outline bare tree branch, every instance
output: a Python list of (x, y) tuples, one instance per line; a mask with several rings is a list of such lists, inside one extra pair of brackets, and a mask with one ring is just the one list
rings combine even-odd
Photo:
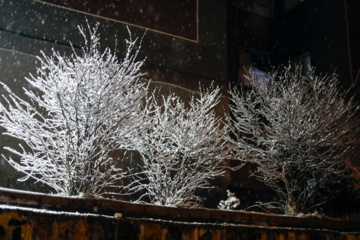
[(226, 166), (224, 160), (229, 157), (228, 130), (228, 125), (222, 121), (220, 117), (215, 116), (214, 108), (219, 101), (219, 88), (204, 91), (200, 88), (200, 96), (197, 98), (193, 96), (188, 106), (177, 96), (172, 94), (157, 101), (155, 97), (149, 98), (148, 103), (143, 113), (144, 122), (149, 124), (141, 130), (138, 135), (137, 149), (141, 154), (143, 163), (142, 167), (148, 181), (143, 182), (143, 186), (146, 192), (143, 196), (149, 198), (152, 203), (163, 205), (178, 205), (189, 204), (200, 201), (202, 199), (194, 193), (196, 189), (207, 188), (211, 187), (208, 180), (224, 174)]
[[(287, 67), (269, 73), (268, 83), (263, 84), (272, 88), (256, 87), (249, 89), (231, 89), (232, 102), (231, 109), (234, 116), (231, 128), (234, 138), (233, 142), (238, 148), (238, 157), (257, 164), (257, 171), (252, 174), (274, 190), (278, 195), (284, 212), (288, 214), (307, 213), (313, 211), (331, 199), (348, 186), (344, 182), (351, 171), (349, 160), (351, 151), (359, 142), (360, 129), (359, 106), (355, 103), (353, 97), (347, 100), (346, 93), (341, 91), (338, 87), (338, 82), (336, 74), (319, 76), (314, 73), (314, 69), (306, 76), (302, 75), (302, 66), (296, 66), (295, 68)], [(248, 73), (247, 77), (254, 87), (259, 79)]]
[(124, 58), (119, 60), (108, 47), (104, 52), (100, 52), (100, 38), (97, 32), (99, 24), (94, 27), (78, 27), (85, 40), (85, 44), (80, 55), (73, 50), (71, 57), (64, 57), (54, 51), (51, 56), (42, 55), (39, 59), (41, 63), (36, 75), (26, 79), (32, 89), (24, 89), (25, 94), (29, 101), (24, 100), (17, 96), (2, 82), (2, 86), (7, 90), (8, 96), (4, 96), (5, 104), (0, 104), (0, 125), (7, 130), (5, 134), (17, 139), (21, 140), (20, 151), (8, 147), (6, 149), (20, 157), (20, 162), (4, 157), (15, 169), (26, 174), (22, 181), (32, 178), (53, 188), (58, 194), (71, 195), (93, 195), (104, 194), (108, 191), (118, 192), (122, 189), (127, 192), (132, 186), (122, 186), (122, 180), (126, 176), (126, 172), (116, 166), (116, 161), (110, 157), (109, 153), (117, 149), (127, 147), (133, 140), (133, 132), (142, 125), (141, 119), (137, 116), (143, 100), (147, 93), (147, 86), (139, 81), (143, 74), (139, 71), (144, 61), (135, 61), (138, 51), (135, 47), (138, 40), (130, 38), (127, 42), (127, 47)]

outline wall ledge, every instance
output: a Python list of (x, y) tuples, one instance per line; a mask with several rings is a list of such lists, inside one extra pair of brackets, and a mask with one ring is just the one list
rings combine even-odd
[(346, 233), (353, 232), (360, 233), (360, 221), (345, 220), (326, 217), (319, 217), (311, 216), (301, 217), (273, 214), (243, 211), (235, 211), (200, 208), (183, 208), (171, 207), (148, 204), (131, 203), (131, 202), (101, 198), (89, 198), (89, 199), (73, 197), (69, 197), (17, 190), (4, 188), (0, 188), (0, 204), (4, 207), (0, 211), (7, 211), (13, 209), (20, 211), (31, 211), (33, 208), (35, 214), (41, 214), (43, 210), (48, 210), (47, 214), (52, 214), (56, 211), (58, 214), (67, 213), (74, 213), (75, 216), (101, 217), (112, 218), (122, 221), (129, 221), (156, 222), (186, 225), (190, 224), (192, 225), (201, 224), (201, 226), (220, 226), (228, 228), (238, 227), (272, 229), (281, 229), (285, 230), (289, 229), (301, 231), (333, 231)]

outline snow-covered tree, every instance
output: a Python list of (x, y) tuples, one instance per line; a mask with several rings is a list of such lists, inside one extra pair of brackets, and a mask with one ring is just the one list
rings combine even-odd
[(200, 89), (199, 97), (192, 96), (191, 100), (187, 104), (177, 96), (173, 94), (166, 97), (164, 96), (158, 100), (154, 97), (148, 99), (148, 103), (143, 113), (143, 118), (150, 124), (139, 133), (137, 149), (142, 157), (142, 169), (144, 172), (146, 181), (142, 182), (143, 187), (146, 192), (142, 197), (146, 197), (153, 203), (161, 205), (169, 205), (178, 206), (186, 204), (192, 204), (202, 199), (196, 195), (195, 190), (202, 189), (211, 187), (208, 181), (224, 174), (226, 165), (224, 161), (228, 156), (228, 125), (222, 121), (221, 117), (215, 115), (214, 108), (219, 103), (219, 88), (211, 88), (206, 91)]
[(257, 87), (259, 79), (249, 73), (246, 78), (255, 86), (251, 89), (235, 88), (231, 91), (232, 101), (231, 110), (233, 114), (233, 122), (231, 128), (234, 138), (234, 143), (238, 149), (238, 156), (243, 159), (257, 164), (257, 170), (254, 175), (277, 193), (281, 209), (288, 214), (306, 213), (314, 211), (319, 207), (327, 202), (347, 187), (347, 177), (351, 177), (351, 168), (349, 164), (351, 150), (359, 143), (360, 126), (359, 108), (353, 98), (347, 99), (347, 92), (342, 92), (339, 88), (336, 74), (320, 76), (315, 74), (313, 68), (309, 74), (303, 75), (301, 66), (294, 67), (284, 67), (270, 73), (265, 87)]
[(127, 146), (128, 141), (132, 141), (133, 133), (141, 124), (138, 114), (140, 105), (147, 93), (147, 86), (140, 81), (142, 74), (140, 69), (144, 62), (135, 60), (139, 51), (137, 47), (137, 39), (133, 39), (129, 30), (130, 37), (126, 42), (127, 46), (124, 59), (118, 59), (108, 47), (101, 53), (100, 46), (100, 38), (97, 32), (99, 24), (91, 28), (88, 23), (88, 28), (78, 27), (86, 43), (79, 54), (74, 48), (71, 57), (66, 57), (53, 50), (52, 55), (47, 57), (43, 52), (41, 57), (37, 57), (41, 63), (35, 76), (31, 75), (26, 80), (30, 87), (29, 89), (23, 88), (26, 98), (21, 98), (13, 93), (6, 85), (2, 83), (8, 94), (4, 98), (4, 103), (0, 104), (0, 124), (5, 130), (5, 134), (19, 140), (19, 148), (13, 147), (5, 147), (8, 151), (20, 157), (20, 161), (4, 156), (7, 161), (17, 170), (25, 174), (21, 181), (32, 178), (53, 188), (58, 194), (69, 195), (98, 195), (112, 189), (117, 192), (121, 188), (127, 188), (121, 184), (125, 173), (121, 168), (117, 168), (117, 162), (108, 155), (111, 151)]

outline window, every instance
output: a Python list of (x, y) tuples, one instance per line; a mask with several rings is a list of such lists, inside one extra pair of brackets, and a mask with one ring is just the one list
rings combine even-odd
[(304, 76), (308, 76), (310, 75), (311, 57), (310, 52), (306, 52), (290, 60), (290, 62), (292, 65), (297, 64), (301, 64), (303, 68), (302, 67), (302, 72)]
[(245, 75), (250, 74), (253, 76), (256, 82), (255, 84), (256, 86), (255, 87), (258, 87), (264, 89), (268, 89), (271, 87), (271, 83), (269, 81), (269, 76), (266, 72), (262, 71), (255, 67), (249, 66), (243, 66), (243, 68), (240, 68), (239, 71), (238, 78), (239, 76), (239, 81), (243, 87), (244, 86), (249, 87), (249, 88), (254, 87), (253, 85), (249, 80), (245, 78)]

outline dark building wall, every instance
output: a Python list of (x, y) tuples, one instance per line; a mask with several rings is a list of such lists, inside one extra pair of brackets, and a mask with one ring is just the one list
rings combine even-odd
[(360, 16), (360, 1), (354, 0), (345, 0), (346, 8), (346, 14), (348, 26), (349, 47), (349, 50), (351, 58), (351, 64), (352, 76), (354, 87), (357, 93), (360, 94), (360, 43), (360, 30), (359, 26)]
[(345, 87), (349, 87), (351, 84), (350, 67), (349, 62), (348, 45), (347, 30), (344, 1), (338, 0), (334, 1), (316, 0), (306, 0), (286, 12), (282, 7), (284, 1), (277, 1), (275, 4), (275, 40), (274, 53), (271, 60), (277, 65), (284, 64), (289, 60), (293, 59), (307, 52), (310, 53), (311, 63), (316, 68), (318, 73), (331, 73), (335, 70), (339, 75), (340, 81)]
[(239, 62), (239, 67), (241, 70), (245, 66), (251, 65), (262, 70), (269, 70), (266, 68), (269, 64), (269, 55), (273, 52), (274, 44), (274, 32), (273, 9), (272, 1), (262, 0), (264, 1), (239, 1), (237, 5), (238, 17), (237, 15), (238, 35), (236, 39), (239, 50), (238, 56)]
[[(297, 61), (306, 56), (310, 56), (312, 66), (316, 67), (318, 73), (331, 73), (335, 71), (339, 74), (339, 78), (342, 85), (347, 88), (353, 84), (357, 92), (359, 92), (358, 80), (360, 76), (359, 65), (360, 48), (358, 46), (360, 31), (357, 26), (360, 19), (360, 2), (356, 0), (336, 0), (332, 1), (318, 0), (272, 0), (252, 1), (242, 0), (237, 3), (238, 13), (238, 41), (240, 56), (240, 66), (250, 64), (264, 71), (270, 71), (271, 67), (286, 64), (291, 60)], [(257, 9), (266, 5), (267, 15)]]
[(254, 64), (261, 65), (261, 59), (265, 62), (265, 60), (273, 50), (274, 44), (273, 37), (274, 39), (274, 24), (272, 18), (263, 16), (245, 11), (243, 10), (239, 10), (238, 22), (239, 28), (239, 34), (238, 41), (239, 47), (241, 52), (245, 52), (249, 53)]
[[(198, 17), (199, 31), (198, 42), (188, 40), (149, 30), (145, 35), (142, 50), (142, 57), (147, 57), (146, 66), (150, 68), (163, 69), (169, 71), (173, 71), (217, 81), (223, 82), (227, 82), (226, 51), (226, 3), (220, 3), (216, 1), (204, 0), (199, 0), (198, 5)], [(120, 56), (124, 45), (124, 38), (128, 37), (125, 24), (91, 16), (35, 1), (30, 1), (21, 0), (17, 1), (1, 1), (0, 28), (2, 32), (16, 34), (26, 38), (37, 39), (43, 42), (48, 42), (55, 43), (55, 46), (62, 45), (68, 46), (70, 41), (76, 46), (81, 46), (82, 39), (77, 29), (77, 25), (85, 25), (85, 18), (87, 18), (92, 25), (95, 21), (100, 21), (100, 31), (103, 47), (114, 47), (117, 39), (117, 50)], [(34, 48), (30, 48), (26, 46), (19, 46), (19, 42), (13, 42), (11, 46), (6, 46), (32, 54), (37, 55), (42, 47)], [(134, 36), (141, 36), (145, 33), (145, 28), (133, 27), (129, 27)]]

